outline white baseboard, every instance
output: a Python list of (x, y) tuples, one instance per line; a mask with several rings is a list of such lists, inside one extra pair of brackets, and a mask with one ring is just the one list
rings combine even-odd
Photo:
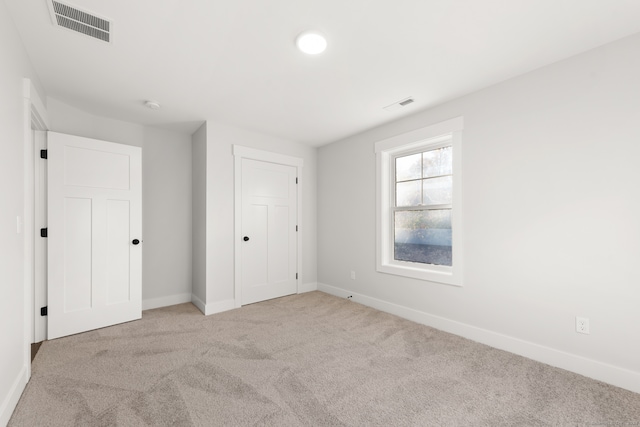
[(635, 392), (640, 394), (640, 373), (559, 350), (509, 336), (420, 311), (364, 295), (351, 292), (347, 290), (322, 283), (317, 283), (318, 290), (336, 296), (344, 298), (351, 296), (352, 301), (422, 324), (525, 357)]
[(28, 371), (27, 366), (23, 366), (13, 383), (7, 395), (2, 402), (0, 409), (0, 426), (5, 426), (7, 425), (24, 390), (28, 381)]
[(318, 285), (315, 281), (310, 283), (306, 283), (302, 284), (298, 287), (298, 294), (315, 291), (318, 289)]
[(226, 311), (232, 310), (236, 308), (235, 301), (233, 298), (228, 300), (220, 301), (207, 304), (206, 307), (205, 314), (208, 315), (219, 313)]
[(208, 304), (205, 303), (195, 295), (191, 295), (191, 301), (203, 314), (208, 315), (219, 313), (231, 310), (236, 308), (235, 304), (235, 300), (232, 299)]
[(169, 306), (179, 304), (191, 302), (191, 293), (182, 293), (184, 294), (179, 294), (156, 298), (142, 300), (142, 310), (147, 310)]
[(206, 304), (200, 299), (195, 295), (193, 293), (191, 296), (191, 302), (204, 314), (206, 314)]

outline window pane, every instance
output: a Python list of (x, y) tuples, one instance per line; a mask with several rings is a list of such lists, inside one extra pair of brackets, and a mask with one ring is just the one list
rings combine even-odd
[(422, 178), (421, 173), (422, 161), (421, 163), (422, 157), (421, 153), (417, 154), (401, 157), (396, 158), (396, 181), (403, 181)]
[(423, 177), (425, 178), (434, 176), (447, 175), (452, 174), (452, 147), (444, 147), (444, 148), (428, 151), (423, 153)]
[(452, 204), (452, 176), (443, 176), (445, 177), (431, 178), (423, 180), (423, 205)]
[(422, 180), (418, 180), (414, 181), (402, 182), (396, 184), (396, 206), (418, 206), (421, 204), (422, 196), (421, 198), (422, 188)]
[(452, 245), (451, 212), (450, 208), (440, 210), (408, 211), (395, 211), (395, 224), (394, 259), (396, 260), (438, 265), (452, 266)]

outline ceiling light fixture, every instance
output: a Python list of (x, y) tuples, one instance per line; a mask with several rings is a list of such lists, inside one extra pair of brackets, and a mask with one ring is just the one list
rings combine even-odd
[(325, 50), (327, 46), (327, 42), (325, 37), (321, 33), (314, 31), (305, 31), (299, 35), (296, 39), (296, 44), (299, 49), (306, 54), (313, 55), (321, 53)]
[(146, 101), (144, 105), (148, 108), (154, 110), (159, 110), (161, 107), (159, 103), (154, 101)]

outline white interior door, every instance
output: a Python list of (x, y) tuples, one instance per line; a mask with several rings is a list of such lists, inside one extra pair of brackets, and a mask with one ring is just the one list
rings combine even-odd
[(48, 340), (141, 318), (141, 148), (50, 132), (48, 132)]
[(242, 174), (241, 178), (242, 196), (242, 223), (241, 259), (242, 305), (297, 293), (297, 288), (297, 206), (296, 167), (247, 159), (242, 159)]

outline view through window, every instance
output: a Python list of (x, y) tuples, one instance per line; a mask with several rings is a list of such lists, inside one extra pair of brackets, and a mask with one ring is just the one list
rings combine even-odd
[(453, 186), (452, 163), (452, 147), (448, 145), (416, 153), (398, 155), (394, 161), (395, 189), (394, 206), (391, 207), (394, 226), (394, 260), (403, 261), (435, 265), (452, 266), (452, 204)]

